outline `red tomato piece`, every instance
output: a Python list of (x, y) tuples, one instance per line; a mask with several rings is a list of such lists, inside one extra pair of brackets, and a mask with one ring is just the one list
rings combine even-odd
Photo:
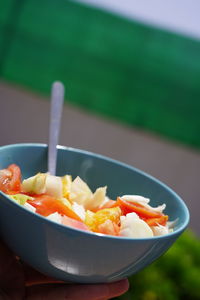
[(156, 218), (147, 219), (146, 222), (149, 226), (156, 226), (161, 225), (165, 226), (167, 221), (168, 221), (168, 217), (167, 215), (163, 215), (163, 216)]
[(87, 231), (89, 231), (88, 227), (81, 221), (76, 220), (66, 216), (66, 215), (62, 217), (62, 224), (67, 226), (82, 230)]
[(61, 214), (61, 215), (65, 215), (71, 218), (76, 220), (81, 221), (81, 218), (71, 209), (67, 206), (61, 201), (50, 196), (45, 194), (41, 195), (38, 195), (34, 197), (34, 200), (28, 200), (27, 202), (36, 208), (36, 213), (40, 214), (44, 216), (47, 216), (53, 213), (57, 212)]
[(116, 206), (118, 206), (121, 208), (123, 215), (125, 215), (129, 213), (134, 212), (141, 218), (145, 220), (151, 218), (158, 218), (164, 214), (161, 214), (161, 213), (149, 210), (140, 204), (136, 203), (134, 203), (123, 200), (119, 197), (118, 198), (116, 202)]
[(6, 193), (11, 193), (11, 194), (15, 192), (20, 192), (21, 188), (21, 171), (19, 167), (15, 164), (11, 164), (7, 169), (0, 170), (0, 190)]

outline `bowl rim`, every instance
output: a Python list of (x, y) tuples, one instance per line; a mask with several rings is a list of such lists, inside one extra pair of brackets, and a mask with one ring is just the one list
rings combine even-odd
[[(68, 226), (57, 223), (48, 219), (47, 218), (35, 213), (28, 210), (21, 205), (9, 198), (9, 196), (4, 193), (0, 191), (0, 194), (8, 199), (11, 205), (13, 205), (17, 208), (22, 209), (27, 213), (38, 218), (45, 223), (47, 222), (54, 226), (55, 226), (63, 230), (66, 229), (70, 230), (84, 234), (100, 238), (131, 241), (149, 241), (166, 239), (167, 238), (179, 236), (187, 227), (189, 223), (190, 219), (190, 215), (189, 210), (182, 198), (171, 188), (167, 185), (155, 177), (146, 172), (139, 169), (135, 167), (115, 159), (111, 158), (107, 156), (83, 149), (65, 146), (57, 145), (58, 150), (70, 151), (74, 152), (88, 155), (105, 160), (131, 170), (135, 171), (141, 175), (147, 177), (152, 180), (156, 182), (175, 197), (177, 202), (178, 201), (181, 205), (184, 212), (185, 219), (178, 229), (170, 233), (160, 236), (155, 236), (147, 238), (133, 238), (121, 236), (103, 235), (105, 234), (91, 232), (78, 229)], [(0, 155), (2, 150), (15, 148), (30, 147), (35, 147), (44, 148), (48, 149), (48, 144), (42, 143), (14, 143), (16, 144), (11, 144), (0, 146)]]

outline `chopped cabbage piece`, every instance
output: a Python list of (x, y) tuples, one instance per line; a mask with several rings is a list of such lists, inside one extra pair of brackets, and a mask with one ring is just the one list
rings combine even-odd
[(45, 183), (47, 174), (43, 173), (39, 173), (34, 176), (28, 178), (24, 180), (23, 179), (22, 186), (22, 191), (25, 192), (33, 193), (37, 194), (41, 194), (45, 192)]
[(85, 207), (87, 206), (87, 202), (90, 201), (93, 195), (92, 192), (86, 183), (78, 176), (74, 179), (74, 180), (71, 185), (70, 196), (70, 200), (78, 203), (79, 204), (84, 206)]
[(137, 214), (133, 213), (130, 213), (125, 216), (121, 216), (120, 218), (121, 222), (120, 235), (132, 238), (144, 238), (153, 237), (153, 232), (146, 222), (139, 218)]
[(27, 193), (43, 194), (45, 193), (58, 199), (62, 197), (62, 191), (63, 187), (61, 178), (57, 176), (53, 176), (47, 173), (39, 173), (35, 175), (22, 181), (22, 191)]
[(85, 205), (86, 208), (90, 210), (94, 210), (101, 206), (105, 201), (106, 195), (106, 191), (107, 187), (99, 187), (101, 188), (97, 188), (95, 192), (91, 198), (90, 198)]
[(78, 204), (79, 203), (74, 202), (72, 205), (72, 207), (74, 211), (83, 221), (85, 220), (85, 216), (86, 214), (85, 210), (83, 206)]
[(142, 205), (147, 204), (151, 201), (150, 200), (149, 198), (142, 197), (144, 196), (136, 195), (123, 195), (121, 198), (121, 199), (126, 201), (133, 202), (141, 203)]
[(62, 224), (62, 217), (58, 212), (54, 212), (56, 213), (53, 213), (47, 216), (46, 218), (57, 223)]
[(155, 237), (156, 236), (164, 235), (169, 233), (169, 230), (167, 226), (157, 225), (159, 226), (153, 226), (151, 227)]
[(63, 193), (62, 194), (63, 186), (62, 182), (61, 177), (55, 176), (49, 174), (48, 173), (46, 177), (45, 188), (45, 193), (56, 198), (60, 199), (62, 197)]
[(25, 208), (30, 211), (35, 213), (36, 212), (36, 208), (31, 205), (30, 205), (27, 201), (24, 205)]
[(29, 196), (22, 194), (16, 194), (12, 195), (9, 195), (10, 198), (15, 201), (19, 204), (21, 205), (25, 205), (27, 200), (32, 200), (33, 198)]

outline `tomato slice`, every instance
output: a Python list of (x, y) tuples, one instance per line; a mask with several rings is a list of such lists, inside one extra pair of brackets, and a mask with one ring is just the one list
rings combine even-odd
[(2, 169), (1, 171), (0, 169), (0, 190), (4, 192), (7, 192), (8, 188), (8, 186), (10, 179), (12, 175), (11, 172), (6, 169)]
[(36, 208), (36, 213), (40, 214), (43, 216), (47, 216), (53, 213), (57, 212), (61, 214), (61, 215), (65, 215), (69, 217), (78, 221), (82, 221), (80, 217), (71, 209), (59, 200), (55, 198), (45, 194), (41, 194), (43, 195), (38, 195), (34, 197), (34, 200), (28, 200), (27, 202)]
[(168, 217), (167, 215), (163, 215), (163, 216), (156, 218), (147, 219), (146, 222), (149, 226), (156, 226), (161, 225), (165, 226), (167, 221), (168, 221)]
[(21, 188), (21, 171), (19, 167), (15, 164), (11, 164), (8, 168), (9, 172), (10, 170), (12, 174), (12, 177), (10, 181), (10, 190), (13, 191), (19, 192)]
[(20, 192), (21, 188), (21, 171), (19, 167), (15, 164), (10, 164), (7, 169), (0, 170), (0, 190), (6, 193), (9, 193)]
[(62, 224), (67, 226), (82, 230), (89, 231), (88, 227), (81, 221), (76, 220), (72, 218), (68, 217), (66, 215), (62, 217)]
[(136, 203), (134, 203), (123, 200), (119, 197), (118, 197), (116, 202), (116, 206), (118, 206), (121, 208), (123, 215), (125, 215), (129, 213), (134, 212), (141, 218), (145, 220), (151, 218), (158, 218), (162, 216), (164, 214), (157, 212), (156, 212), (149, 210), (140, 204)]

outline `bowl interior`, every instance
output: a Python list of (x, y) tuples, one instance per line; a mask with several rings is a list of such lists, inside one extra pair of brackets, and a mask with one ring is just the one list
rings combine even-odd
[[(143, 172), (130, 166), (100, 155), (77, 149), (58, 146), (57, 175), (71, 174), (74, 178), (78, 175), (85, 181), (93, 191), (98, 187), (103, 186), (107, 186), (107, 194), (112, 199), (116, 199), (117, 196), (121, 196), (125, 194), (136, 194), (144, 196), (151, 199), (151, 205), (154, 206), (166, 203), (167, 207), (166, 208), (165, 213), (169, 215), (171, 221), (178, 219), (175, 230), (181, 230), (186, 227), (189, 221), (189, 215), (187, 207), (179, 196), (167, 186), (158, 180)], [(20, 166), (24, 178), (31, 176), (38, 172), (47, 172), (47, 146), (42, 144), (17, 144), (0, 147), (0, 169), (7, 167), (9, 164), (14, 163)]]

